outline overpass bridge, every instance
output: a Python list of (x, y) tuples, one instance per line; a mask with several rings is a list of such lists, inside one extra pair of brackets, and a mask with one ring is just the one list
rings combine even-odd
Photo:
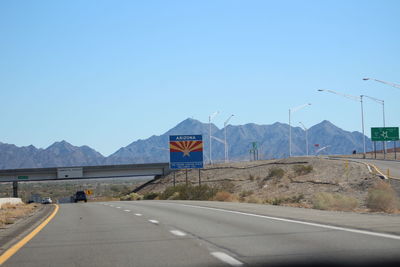
[(72, 167), (35, 168), (21, 169), (12, 169), (0, 170), (0, 182), (13, 182), (13, 193), (14, 197), (18, 197), (18, 182), (42, 181), (59, 180), (91, 179), (112, 178), (143, 176), (149, 176), (162, 177), (170, 173), (169, 163), (153, 163), (149, 164), (135, 164), (113, 165), (88, 166)]

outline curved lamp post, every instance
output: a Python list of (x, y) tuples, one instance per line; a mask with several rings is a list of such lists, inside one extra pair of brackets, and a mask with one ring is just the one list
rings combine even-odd
[(318, 89), (319, 92), (327, 92), (331, 93), (356, 101), (360, 101), (361, 105), (361, 118), (362, 124), (363, 142), (363, 158), (366, 158), (366, 145), (365, 136), (364, 125), (364, 121), (363, 102), (363, 95), (357, 96), (356, 96), (345, 94), (338, 92), (332, 90)]
[(291, 135), (291, 113), (295, 112), (312, 104), (310, 103), (306, 103), (308, 104), (305, 104), (295, 107), (289, 109), (289, 157), (293, 156), (292, 155), (291, 144), (292, 143), (291, 138), (292, 140)]
[(400, 85), (395, 83), (385, 81), (372, 78), (363, 78), (364, 81), (371, 80), (382, 83), (388, 85), (393, 86), (391, 87), (399, 88), (400, 90)]
[(217, 111), (215, 112), (209, 116), (209, 159), (211, 165), (212, 163), (212, 147), (211, 130), (211, 122), (213, 118), (219, 114), (219, 111)]
[[(376, 102), (377, 103), (382, 105), (383, 124), (383, 127), (387, 127), (385, 125), (385, 107), (384, 100), (378, 99), (370, 96), (364, 95), (363, 96)], [(386, 154), (386, 143), (385, 141), (383, 142), (384, 146), (384, 151)]]
[(299, 125), (300, 123), (305, 131), (306, 137), (306, 155), (309, 156), (308, 141), (308, 130), (302, 122), (299, 122)]
[(224, 123), (224, 130), (225, 140), (224, 144), (225, 150), (225, 162), (226, 164), (229, 160), (228, 156), (228, 152), (227, 135), (227, 125), (230, 120), (234, 115), (232, 114)]

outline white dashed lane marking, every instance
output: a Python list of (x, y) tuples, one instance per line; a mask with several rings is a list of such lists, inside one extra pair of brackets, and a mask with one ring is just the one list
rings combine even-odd
[(151, 219), (153, 220), (148, 220), (149, 222), (155, 224), (159, 224), (159, 221), (155, 220)]
[(130, 212), (130, 210), (126, 209), (127, 210), (123, 210), (126, 212)]
[(142, 216), (142, 214), (138, 213), (134, 214), (137, 216)]
[(239, 261), (225, 253), (221, 252), (212, 252), (211, 255), (215, 257), (223, 262), (224, 262), (232, 266), (242, 266), (243, 264), (243, 263)]
[(175, 235), (178, 236), (186, 236), (186, 233), (183, 232), (178, 230), (171, 230), (170, 232)]

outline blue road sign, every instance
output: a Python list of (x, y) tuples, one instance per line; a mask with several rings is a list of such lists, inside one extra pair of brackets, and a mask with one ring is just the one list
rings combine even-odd
[(203, 168), (203, 146), (202, 135), (170, 135), (170, 169), (184, 169)]

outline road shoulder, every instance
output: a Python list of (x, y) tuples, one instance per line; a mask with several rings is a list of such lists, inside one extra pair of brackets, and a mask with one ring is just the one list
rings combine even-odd
[(43, 205), (40, 209), (31, 215), (23, 218), (11, 225), (6, 228), (0, 230), (0, 256), (8, 249), (21, 240), (46, 219), (54, 211), (55, 207), (54, 205)]
[(313, 223), (317, 223), (360, 230), (391, 234), (400, 235), (400, 214), (368, 213), (345, 212), (339, 211), (328, 211), (312, 209), (278, 206), (258, 204), (227, 202), (203, 201), (167, 201), (170, 203), (182, 204), (200, 206), (221, 209), (274, 217), (296, 220)]

